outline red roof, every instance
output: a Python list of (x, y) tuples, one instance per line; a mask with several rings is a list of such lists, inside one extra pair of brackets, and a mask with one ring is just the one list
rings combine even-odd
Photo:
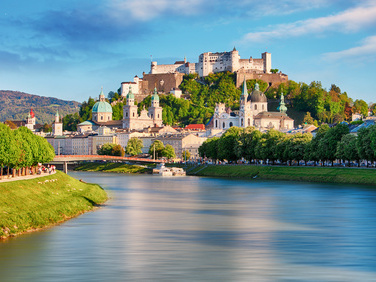
[(190, 124), (186, 126), (185, 129), (192, 130), (205, 130), (205, 125), (203, 124)]
[(31, 108), (30, 113), (31, 118), (34, 118), (35, 116), (33, 110)]

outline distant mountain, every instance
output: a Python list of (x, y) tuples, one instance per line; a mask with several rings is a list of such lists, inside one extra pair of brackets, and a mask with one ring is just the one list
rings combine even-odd
[(36, 123), (44, 124), (45, 123), (53, 123), (57, 109), (61, 117), (62, 116), (80, 111), (79, 110), (81, 103), (74, 101), (69, 101), (61, 100), (56, 98), (39, 96), (16, 91), (4, 90), (0, 90), (0, 121), (3, 122), (6, 120), (25, 120), (32, 107), (36, 118)]

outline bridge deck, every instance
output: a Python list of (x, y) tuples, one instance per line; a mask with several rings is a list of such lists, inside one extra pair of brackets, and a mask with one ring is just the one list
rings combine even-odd
[(115, 156), (99, 155), (57, 155), (53, 160), (53, 162), (71, 162), (75, 161), (96, 160), (112, 160), (127, 161), (136, 162), (155, 163), (159, 163), (164, 162), (161, 160), (157, 160), (144, 158), (126, 157)]

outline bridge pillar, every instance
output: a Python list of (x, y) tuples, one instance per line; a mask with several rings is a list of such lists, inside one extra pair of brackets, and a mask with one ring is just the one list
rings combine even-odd
[(65, 161), (64, 160), (63, 168), (63, 172), (67, 174), (68, 174), (67, 162)]

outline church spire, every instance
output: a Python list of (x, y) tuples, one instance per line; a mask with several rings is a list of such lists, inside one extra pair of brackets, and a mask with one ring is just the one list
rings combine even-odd
[(59, 123), (60, 121), (60, 117), (59, 116), (58, 109), (55, 115), (55, 123)]
[(247, 87), (245, 75), (244, 76), (243, 88), (241, 96), (242, 99), (246, 99), (247, 95), (248, 97), (248, 92)]
[(283, 92), (282, 91), (281, 96), (280, 107), (279, 105), (278, 110), (282, 113), (286, 113), (287, 109), (287, 107), (285, 105)]

